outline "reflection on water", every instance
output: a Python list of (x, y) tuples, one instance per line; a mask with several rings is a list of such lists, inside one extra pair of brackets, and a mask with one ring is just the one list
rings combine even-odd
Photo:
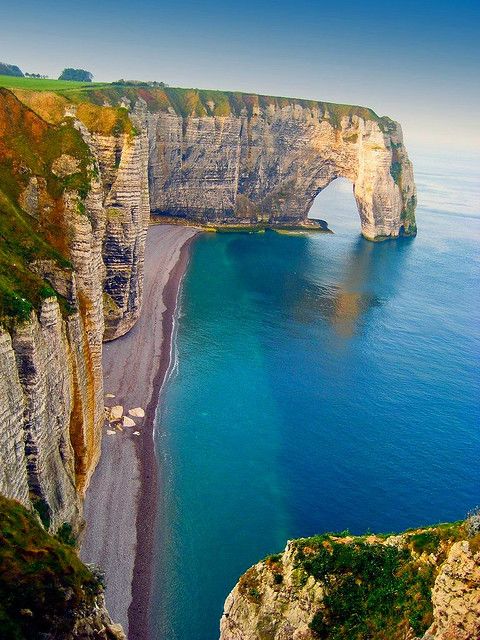
[[(334, 281), (326, 283), (314, 277), (303, 282), (301, 287), (292, 292), (297, 294), (293, 309), (296, 321), (306, 324), (317, 322), (319, 316), (329, 322), (339, 336), (350, 337), (359, 330), (371, 309), (385, 303), (395, 294), (401, 280), (403, 264), (407, 256), (412, 239), (403, 239), (397, 242), (389, 242), (378, 244), (370, 242), (360, 236), (345, 254), (342, 264), (340, 276)], [(316, 252), (306, 259), (319, 260)], [(313, 276), (315, 271), (311, 264)]]

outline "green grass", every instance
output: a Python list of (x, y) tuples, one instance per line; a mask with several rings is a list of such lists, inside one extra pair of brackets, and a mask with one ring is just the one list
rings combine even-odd
[(74, 101), (89, 101), (100, 106), (107, 100), (113, 105), (118, 105), (122, 98), (135, 99), (139, 96), (146, 101), (151, 111), (166, 111), (172, 107), (176, 113), (185, 117), (193, 115), (199, 117), (209, 115), (222, 116), (246, 114), (252, 116), (256, 109), (264, 110), (271, 106), (281, 108), (298, 103), (306, 108), (320, 107), (333, 126), (339, 128), (341, 117), (355, 115), (365, 119), (377, 121), (388, 128), (391, 122), (388, 118), (381, 118), (371, 109), (360, 106), (275, 96), (269, 96), (242, 92), (176, 87), (146, 87), (133, 84), (116, 85), (112, 83), (86, 83), (48, 79), (22, 78), (0, 75), (0, 87), (38, 91), (51, 91), (56, 92)]
[(70, 544), (68, 527), (64, 527), (63, 536), (68, 538), (69, 545), (45, 532), (34, 516), (18, 503), (0, 495), (0, 619), (1, 637), (5, 640), (21, 640), (38, 638), (44, 633), (55, 631), (63, 636), (72, 630), (75, 610), (92, 606), (96, 595), (102, 591), (99, 580), (80, 560)]
[(90, 83), (71, 81), (63, 81), (52, 79), (41, 79), (0, 75), (0, 87), (12, 89), (27, 89), (37, 91), (66, 91), (73, 90), (97, 88), (110, 85), (106, 83)]

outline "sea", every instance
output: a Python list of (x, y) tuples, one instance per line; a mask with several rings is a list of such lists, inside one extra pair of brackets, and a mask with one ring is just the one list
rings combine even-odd
[(158, 407), (155, 440), (160, 475), (159, 514), (151, 621), (155, 640), (217, 640), (224, 600), (242, 573), (265, 556), (283, 549), (288, 539), (326, 532), (398, 532), (411, 527), (461, 519), (480, 502), (480, 369), (480, 156), (466, 153), (434, 154), (421, 149), (412, 154), (418, 191), (417, 238), (374, 243), (363, 240), (351, 184), (339, 178), (317, 196), (310, 216), (327, 220), (333, 234), (283, 235), (271, 231), (260, 234), (202, 234), (193, 242), (190, 262), (180, 294), (175, 328), (173, 364)]

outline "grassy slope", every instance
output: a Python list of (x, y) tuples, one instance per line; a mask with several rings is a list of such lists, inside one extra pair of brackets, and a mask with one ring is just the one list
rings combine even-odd
[(73, 623), (72, 613), (84, 606), (91, 606), (95, 597), (102, 589), (98, 579), (80, 560), (73, 548), (48, 534), (41, 526), (34, 516), (19, 504), (0, 495), (0, 636), (6, 640), (37, 639), (42, 632), (68, 631)]
[(55, 91), (73, 89), (81, 89), (82, 87), (103, 86), (104, 83), (87, 83), (71, 81), (63, 81), (52, 79), (39, 79), (35, 78), (19, 77), (0, 75), (0, 86), (7, 88), (11, 88), (28, 89), (38, 91)]

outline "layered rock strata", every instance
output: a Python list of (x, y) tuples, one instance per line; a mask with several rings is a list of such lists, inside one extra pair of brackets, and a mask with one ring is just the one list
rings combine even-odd
[(285, 552), (268, 558), (249, 569), (241, 578), (226, 600), (220, 627), (220, 640), (316, 640), (320, 638), (381, 638), (421, 640), (472, 640), (480, 636), (480, 540), (478, 535), (471, 539), (457, 540), (466, 536), (463, 525), (442, 525), (431, 529), (413, 530), (398, 536), (337, 537), (328, 535), (288, 542)]
[[(43, 299), (28, 312), (29, 301), (22, 292), (9, 294), (20, 305), (21, 315), (5, 318), (0, 334), (0, 417), (1, 493), (37, 510), (46, 526), (55, 531), (64, 521), (80, 527), (82, 497), (99, 457), (104, 411), (102, 361), (102, 341), (125, 333), (138, 317), (141, 303), (144, 247), (149, 215), (147, 169), (148, 148), (145, 123), (134, 115), (138, 129), (135, 133), (121, 131), (106, 135), (87, 130), (70, 106), (65, 119), (56, 125), (49, 124), (5, 91), (0, 96), (5, 119), (14, 120), (37, 154), (43, 151), (43, 139), (52, 140), (48, 147), (49, 158), (39, 163), (22, 147), (18, 150), (12, 140), (13, 165), (7, 147), (0, 156), (0, 169), (19, 173), (8, 176), (16, 185), (0, 203), (3, 215), (10, 216), (17, 206), (31, 219), (34, 232), (24, 243), (35, 242), (47, 247), (53, 257), (38, 256), (22, 267), (13, 256), (12, 268), (28, 269), (39, 281)], [(25, 250), (21, 248), (18, 257), (19, 263)]]
[(226, 116), (207, 115), (186, 117), (170, 111), (149, 115), (150, 156), (149, 161), (151, 209), (154, 214), (185, 218), (209, 224), (238, 224), (299, 225), (307, 223), (309, 211), (317, 194), (339, 176), (351, 180), (360, 217), (362, 234), (370, 240), (416, 234), (415, 218), (416, 194), (412, 168), (405, 149), (400, 125), (390, 119), (373, 117), (368, 110), (351, 110), (339, 115), (333, 106), (292, 100), (284, 103), (277, 101), (255, 108), (249, 113), (246, 107)]

